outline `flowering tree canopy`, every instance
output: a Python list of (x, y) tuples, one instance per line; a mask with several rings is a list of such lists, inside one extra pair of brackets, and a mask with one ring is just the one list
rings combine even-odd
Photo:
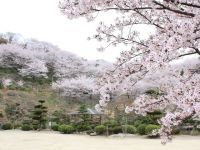
[(14, 68), (16, 68), (19, 73), (23, 76), (33, 75), (34, 76), (42, 76), (47, 77), (47, 75), (51, 72), (55, 78), (66, 77), (71, 78), (79, 75), (77, 75), (81, 70), (85, 61), (81, 58), (80, 58), (73, 54), (65, 51), (60, 50), (59, 48), (51, 44), (45, 42), (41, 42), (33, 39), (25, 39), (21, 36), (16, 34), (7, 33), (5, 34), (1, 34), (0, 37), (0, 61), (1, 67)]
[[(55, 90), (59, 90), (63, 95), (68, 96), (81, 96), (81, 94), (86, 93), (91, 94), (92, 88), (96, 86), (95, 80), (103, 75), (103, 73), (109, 68), (106, 66), (112, 67), (112, 64), (102, 60), (89, 61), (79, 57), (69, 52), (60, 50), (59, 48), (49, 43), (45, 42), (38, 41), (33, 39), (25, 39), (20, 35), (12, 33), (7, 33), (5, 34), (0, 34), (0, 64), (1, 68), (11, 68), (15, 70), (17, 74), (21, 76), (32, 77), (40, 77), (49, 78), (52, 82), (52, 88)], [(12, 83), (12, 79), (6, 78), (1, 80), (5, 87), (10, 85)], [(18, 87), (23, 85), (23, 81), (17, 83)]]
[(92, 94), (93, 89), (96, 85), (95, 78), (92, 78), (84, 76), (81, 76), (77, 78), (68, 79), (64, 79), (56, 82), (52, 84), (53, 89), (58, 90), (64, 94), (66, 96), (76, 96), (76, 97), (80, 96), (84, 94)]
[[(195, 65), (187, 67), (182, 66), (178, 68), (172, 69), (172, 66), (175, 61), (184, 59), (186, 57), (199, 57), (200, 53), (200, 1), (196, 0), (60, 0), (59, 7), (62, 13), (71, 19), (83, 16), (92, 21), (100, 12), (108, 13), (110, 10), (116, 17), (114, 23), (108, 24), (104, 22), (100, 22), (97, 32), (93, 37), (99, 41), (107, 42), (109, 44), (100, 48), (102, 50), (110, 45), (117, 46), (124, 43), (126, 51), (121, 52), (120, 58), (118, 58), (115, 64), (115, 69), (104, 76), (99, 83), (101, 98), (100, 103), (95, 107), (100, 110), (110, 101), (110, 93), (114, 91), (131, 92), (135, 87), (139, 81), (145, 78), (145, 76), (150, 76), (167, 68), (170, 72), (170, 78), (177, 83), (168, 82), (164, 82), (158, 85), (160, 94), (157, 98), (155, 98), (145, 95), (141, 95), (134, 101), (132, 106), (128, 106), (126, 110), (128, 112), (135, 110), (136, 112), (141, 114), (158, 109), (166, 110), (166, 115), (160, 121), (161, 126), (160, 133), (164, 143), (171, 139), (171, 135), (172, 127), (178, 125), (185, 118), (189, 116), (200, 117), (200, 73), (199, 62)], [(147, 30), (152, 28), (156, 31), (146, 39), (140, 39), (141, 35), (135, 30), (139, 26), (143, 26)], [(176, 109), (172, 111), (164, 109), (171, 104), (176, 105)]]

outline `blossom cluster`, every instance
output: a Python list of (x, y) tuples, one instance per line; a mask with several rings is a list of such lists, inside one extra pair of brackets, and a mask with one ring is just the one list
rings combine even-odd
[[(108, 13), (110, 10), (116, 17), (114, 23), (108, 23), (101, 21), (96, 31), (97, 31), (91, 39), (95, 39), (100, 42), (106, 42), (109, 44), (101, 46), (100, 51), (110, 46), (118, 46), (123, 44), (125, 51), (122, 51), (120, 56), (115, 63), (115, 70), (106, 73), (99, 82), (101, 98), (99, 104), (95, 107), (99, 110), (102, 110), (110, 100), (110, 93), (116, 92), (122, 94), (126, 92), (130, 93), (134, 91), (138, 83), (146, 77), (152, 76), (157, 72), (161, 72), (167, 69), (170, 71), (170, 76), (171, 82), (163, 82), (158, 86), (162, 94), (158, 98), (154, 98), (144, 95), (139, 96), (134, 102), (132, 106), (127, 107), (126, 112), (135, 110), (138, 113), (144, 114), (155, 109), (161, 109), (166, 112), (166, 116), (160, 120), (161, 127), (160, 134), (164, 138), (164, 143), (169, 140), (172, 128), (180, 123), (185, 118), (189, 116), (199, 117), (200, 106), (200, 92), (199, 94), (200, 85), (199, 62), (196, 67), (192, 66), (183, 70), (177, 69), (171, 69), (173, 62), (180, 61), (184, 58), (190, 56), (199, 56), (200, 54), (200, 2), (197, 0), (190, 1), (186, 0), (103, 0), (61, 0), (59, 6), (61, 12), (69, 18), (85, 17), (90, 20), (95, 19), (96, 14), (101, 12)], [(137, 30), (137, 26), (143, 26), (147, 30), (153, 29), (155, 32), (145, 39), (141, 39), (141, 35)], [(169, 105), (174, 105), (178, 108), (172, 110), (168, 109)], [(177, 82), (174, 85), (172, 81)]]

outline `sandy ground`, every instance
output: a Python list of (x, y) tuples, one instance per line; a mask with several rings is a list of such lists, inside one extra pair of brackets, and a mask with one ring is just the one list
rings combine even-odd
[(34, 132), (30, 131), (26, 132), (15, 130), (13, 131), (0, 131), (0, 150), (200, 150), (200, 137), (186, 136), (181, 136), (175, 137), (173, 141), (164, 146), (160, 144), (160, 139), (147, 139), (140, 137), (136, 136), (132, 137), (94, 137), (83, 135), (66, 135), (60, 134), (56, 132)]

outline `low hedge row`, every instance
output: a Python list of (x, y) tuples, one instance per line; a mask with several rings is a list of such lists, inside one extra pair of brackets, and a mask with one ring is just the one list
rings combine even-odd
[[(92, 126), (88, 125), (83, 126), (67, 125), (61, 125), (55, 124), (51, 126), (51, 129), (54, 131), (58, 131), (64, 134), (70, 134), (78, 131), (79, 132), (86, 131), (89, 135), (89, 133), (96, 132), (97, 135), (100, 135), (108, 133), (109, 134), (113, 134), (124, 133), (135, 134), (137, 133), (141, 135), (147, 135), (151, 136), (153, 130), (158, 130), (160, 127), (157, 125), (151, 124), (147, 125), (145, 124), (141, 124), (136, 127), (132, 125), (125, 125), (119, 126), (121, 125), (116, 124), (116, 122), (110, 122), (102, 125)], [(37, 128), (36, 129), (33, 125), (25, 124), (20, 125), (22, 131), (36, 130)], [(1, 125), (1, 129), (5, 130), (9, 130), (14, 128), (11, 123), (5, 123)], [(179, 128), (175, 128), (172, 130), (172, 134), (178, 134), (180, 133), (180, 129)]]
[(69, 125), (61, 125), (58, 127), (58, 131), (59, 131), (64, 134), (70, 134), (74, 132), (75, 130), (73, 126)]
[(150, 124), (148, 125), (144, 124), (140, 124), (137, 128), (138, 133), (141, 135), (151, 135), (154, 130), (158, 130), (160, 127), (158, 125)]
[(95, 127), (95, 131), (97, 135), (101, 135), (105, 133), (106, 131), (106, 126), (102, 125), (99, 125)]
[(13, 128), (13, 127), (11, 123), (4, 123), (6, 124), (2, 124), (1, 129), (6, 130), (14, 129)]
[(118, 126), (110, 127), (103, 125), (100, 125), (96, 126), (94, 130), (97, 134), (98, 135), (105, 134), (107, 131), (108, 129), (108, 133), (111, 134), (126, 133), (133, 134), (137, 133), (137, 128), (135, 126), (131, 125), (126, 125)]
[(51, 126), (51, 129), (54, 131), (58, 131), (59, 125), (57, 124), (55, 124)]

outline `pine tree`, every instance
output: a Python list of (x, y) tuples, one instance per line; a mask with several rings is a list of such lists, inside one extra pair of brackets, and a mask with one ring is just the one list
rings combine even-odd
[(35, 128), (39, 130), (46, 128), (47, 116), (47, 108), (48, 107), (44, 106), (45, 101), (43, 100), (39, 100), (39, 102), (38, 100), (39, 104), (35, 105), (33, 110), (32, 113), (31, 117), (32, 119), (32, 123), (34, 127)]
[(90, 117), (88, 113), (87, 106), (84, 104), (80, 106), (78, 110), (80, 115), (80, 117), (82, 121), (80, 121), (84, 124), (88, 124), (88, 123), (90, 119)]

